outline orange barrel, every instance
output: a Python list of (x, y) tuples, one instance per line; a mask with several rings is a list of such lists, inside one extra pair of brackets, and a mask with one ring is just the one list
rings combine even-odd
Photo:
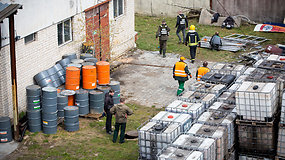
[(66, 77), (65, 88), (68, 90), (79, 90), (80, 82), (80, 69), (76, 67), (72, 66), (68, 67), (66, 67)]
[(83, 89), (95, 89), (96, 87), (97, 76), (96, 71), (96, 67), (91, 65), (86, 65), (88, 66), (83, 66), (82, 69), (82, 73), (83, 85)]
[(63, 90), (61, 93), (61, 95), (66, 96), (68, 96), (68, 106), (74, 106), (75, 102), (74, 95), (75, 95), (75, 91), (71, 90)]
[(96, 63), (97, 71), (97, 76), (98, 84), (101, 85), (106, 85), (110, 83), (110, 64), (108, 62), (104, 61), (100, 61)]

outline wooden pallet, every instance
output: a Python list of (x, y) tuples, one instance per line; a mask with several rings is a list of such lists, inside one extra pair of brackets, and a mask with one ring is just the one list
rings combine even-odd
[(85, 118), (89, 118), (97, 120), (97, 121), (101, 119), (99, 118), (103, 115), (101, 114), (92, 114), (90, 113), (86, 115), (80, 115), (80, 117)]
[(241, 125), (245, 125), (260, 126), (273, 126), (275, 121), (268, 122), (260, 121), (256, 121), (246, 120), (242, 120), (236, 119), (236, 124)]

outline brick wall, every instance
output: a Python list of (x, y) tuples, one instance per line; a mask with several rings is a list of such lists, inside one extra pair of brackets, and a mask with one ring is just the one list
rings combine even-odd
[[(58, 46), (57, 37), (57, 25), (55, 24), (37, 32), (36, 41), (31, 42), (27, 44), (24, 43), (24, 37), (16, 42), (16, 51), (17, 73), (18, 105), (19, 103), (19, 113), (26, 110), (26, 94), (25, 87), (34, 83), (33, 78), (36, 74), (54, 65), (56, 61), (60, 60), (63, 54), (70, 53), (79, 53), (82, 42), (85, 38), (83, 34), (85, 34), (84, 21), (84, 14), (79, 14), (73, 17), (73, 41), (70, 42), (61, 46)], [(8, 44), (0, 50), (0, 92), (0, 116), (8, 116), (12, 117), (13, 110), (12, 99), (11, 87), (10, 56), (10, 49)]]

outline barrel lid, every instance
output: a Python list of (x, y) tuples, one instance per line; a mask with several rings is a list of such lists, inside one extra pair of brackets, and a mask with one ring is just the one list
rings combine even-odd
[(62, 93), (58, 93), (57, 96), (59, 98), (65, 98), (67, 96), (60, 94)]
[(48, 92), (57, 92), (57, 89), (54, 87), (45, 87), (41, 89), (43, 90), (41, 91)]
[(78, 107), (76, 106), (68, 106), (64, 107), (64, 111), (65, 110), (73, 111), (78, 110)]
[(96, 64), (92, 62), (84, 62), (83, 61), (82, 66), (94, 66)]
[[(93, 65), (83, 65), (83, 67), (81, 68), (86, 69), (95, 69), (97, 68)], [(86, 62), (85, 61), (85, 63), (86, 63)]]
[(3, 116), (5, 117), (0, 117), (0, 122), (5, 122), (10, 121), (10, 118), (7, 116)]
[[(70, 63), (69, 65), (68, 63), (66, 70), (77, 70), (83, 66), (80, 64), (74, 63)], [(71, 67), (73, 68), (70, 68)], [(75, 68), (77, 69), (74, 69)]]
[(85, 61), (82, 59), (73, 59), (72, 58), (71, 63), (83, 63)]
[(103, 94), (104, 92), (97, 90), (93, 90), (88, 93), (90, 94), (94, 94), (92, 95), (99, 94)]
[(28, 90), (40, 90), (42, 88), (38, 85), (30, 85), (25, 88)]
[(100, 61), (96, 63), (96, 66), (100, 65), (98, 66), (102, 65), (100, 66), (105, 65), (109, 65), (109, 63), (105, 61)]
[(109, 85), (109, 86), (116, 85), (120, 85), (120, 82), (118, 81), (111, 81)]
[(83, 89), (80, 89), (76, 91), (75, 90), (76, 94), (88, 94), (88, 91)]
[(84, 61), (87, 62), (92, 62), (97, 61), (97, 58), (91, 57), (87, 57), (89, 58), (85, 58)]
[(187, 104), (183, 104), (182, 107), (188, 107), (188, 105)]
[(71, 90), (64, 90), (60, 93), (65, 96), (70, 96), (75, 94), (75, 91)]
[(101, 90), (110, 90), (112, 88), (108, 86), (98, 86), (97, 88)]
[(182, 153), (176, 153), (175, 155), (178, 157), (184, 157), (184, 154)]

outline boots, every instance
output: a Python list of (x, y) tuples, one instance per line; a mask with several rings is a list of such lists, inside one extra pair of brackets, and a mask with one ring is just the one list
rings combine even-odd
[(160, 52), (159, 50), (160, 56), (162, 53), (162, 48), (160, 48)]

